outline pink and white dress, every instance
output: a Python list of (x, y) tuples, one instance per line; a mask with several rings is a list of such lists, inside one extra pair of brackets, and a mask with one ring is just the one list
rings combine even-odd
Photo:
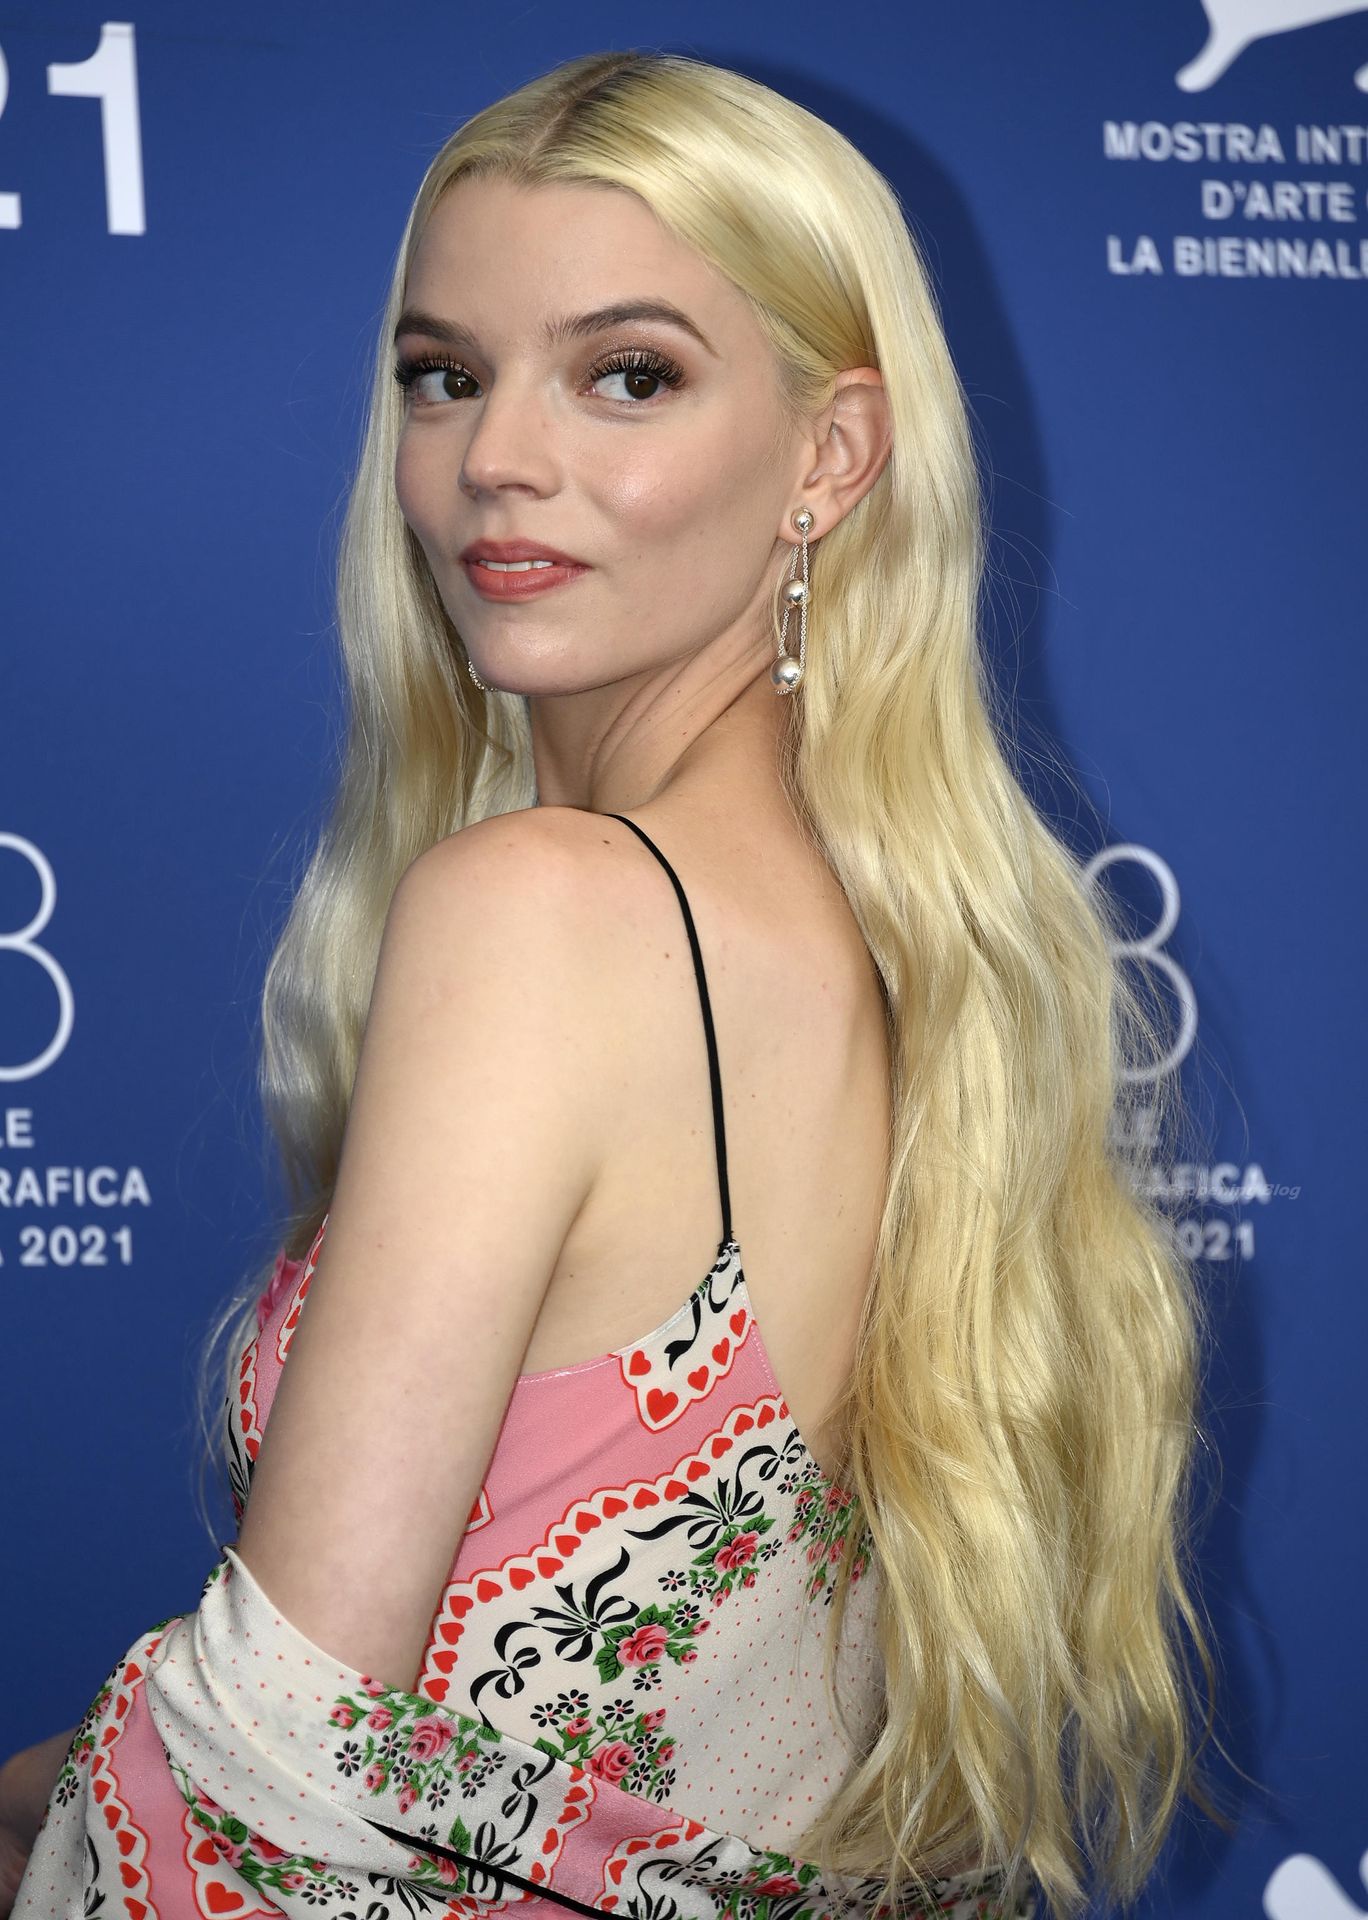
[[(64, 1762), (14, 1908), (15, 1920), (248, 1920), (257, 1915), (343, 1920), (563, 1910), (644, 1920), (802, 1920), (878, 1914), (878, 1878), (827, 1881), (791, 1848), (880, 1729), (883, 1677), (874, 1631), (878, 1568), (863, 1534), (836, 1674), (846, 1728), (831, 1718), (822, 1683), (822, 1647), (835, 1563), (856, 1508), (811, 1456), (770, 1366), (731, 1229), (719, 1064), (693, 915), (672, 866), (636, 824), (625, 821), (665, 867), (681, 904), (694, 962), (710, 1067), (723, 1231), (713, 1265), (678, 1311), (643, 1338), (594, 1360), (517, 1379), (483, 1484), (437, 1606), (412, 1692), (392, 1689), (340, 1664), (283, 1619), (230, 1545), (209, 1573), (196, 1612), (162, 1621), (127, 1649), (93, 1699)], [(265, 1424), (326, 1234), (326, 1217), (302, 1262), (279, 1255), (229, 1407), (234, 1505), (240, 1522)], [(941, 1882), (932, 1906), (899, 1908), (959, 1920), (1028, 1920), (1035, 1907), (988, 1868)]]

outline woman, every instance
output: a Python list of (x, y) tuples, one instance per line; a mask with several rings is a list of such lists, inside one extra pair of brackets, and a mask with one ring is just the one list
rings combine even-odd
[(48, 1802), (14, 1913), (457, 1913), (523, 1900), (592, 1913), (977, 1913), (1078, 1912), (1091, 1891), (1136, 1892), (1193, 1777), (1185, 1648), (1207, 1654), (1182, 1574), (1198, 1337), (1189, 1277), (1154, 1206), (1111, 1142), (1155, 1041), (1110, 954), (1111, 919), (1014, 781), (991, 723), (975, 628), (982, 544), (965, 408), (918, 257), (888, 185), (831, 127), (740, 75), (675, 56), (608, 53), (571, 61), (474, 117), (433, 160), (401, 244), (343, 548), (339, 601), (354, 717), (339, 799), (266, 979), (264, 1087), (299, 1205), (267, 1287), (230, 1339), (229, 1432), (240, 1535), (209, 1574), (198, 1611), (152, 1628), (118, 1664), (74, 1736), (10, 1763), (12, 1825)]

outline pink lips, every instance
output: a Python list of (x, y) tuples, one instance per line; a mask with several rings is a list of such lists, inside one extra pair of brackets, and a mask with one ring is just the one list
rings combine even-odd
[[(484, 598), (504, 602), (527, 599), (561, 586), (586, 574), (591, 568), (581, 563), (566, 563), (506, 572), (483, 566), (478, 558), (471, 559), (463, 556), (462, 563), (473, 586)], [(509, 559), (524, 556), (508, 555)]]

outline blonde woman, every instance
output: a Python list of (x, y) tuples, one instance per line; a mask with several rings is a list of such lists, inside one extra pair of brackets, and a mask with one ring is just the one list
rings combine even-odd
[(1208, 1656), (1183, 1571), (1199, 1333), (1187, 1269), (1115, 1138), (1153, 1038), (1112, 957), (1109, 913), (1012, 777), (976, 640), (982, 540), (965, 407), (919, 259), (890, 187), (832, 127), (741, 75), (677, 56), (625, 52), (572, 60), (474, 116), (432, 161), (399, 248), (339, 570), (351, 727), (338, 798), (265, 981), (263, 1087), (298, 1204), (272, 1269), (230, 1315), (225, 1444), (241, 1532), (208, 1575), (197, 1611), (157, 1624), (115, 1666), (76, 1733), (14, 1758), (6, 1772), (13, 1846), (47, 1806), (13, 1910), (27, 1920), (100, 1911), (383, 1916), (542, 1906), (594, 1914), (1074, 1914), (1092, 1893), (1135, 1894), (1194, 1775), (1188, 1653)]

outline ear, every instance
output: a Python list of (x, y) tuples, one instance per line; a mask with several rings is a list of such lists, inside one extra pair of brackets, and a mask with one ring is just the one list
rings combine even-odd
[[(887, 395), (878, 369), (863, 367), (838, 372), (834, 397), (815, 423), (816, 435), (796, 484), (815, 521), (810, 540), (830, 531), (872, 488), (886, 464), (892, 445), (892, 426)], [(795, 534), (786, 515), (779, 532), (791, 544)]]

